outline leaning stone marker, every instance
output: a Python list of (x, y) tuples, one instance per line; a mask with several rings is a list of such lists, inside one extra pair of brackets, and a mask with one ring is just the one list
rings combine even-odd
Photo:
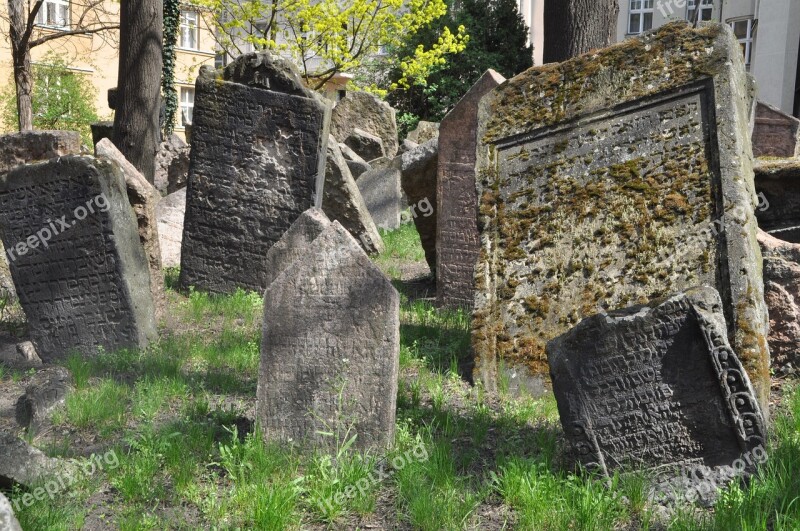
[(302, 214), (282, 236), (280, 240), (273, 245), (268, 252), (265, 260), (268, 274), (267, 279), (268, 286), (285, 270), (297, 260), (305, 254), (312, 243), (330, 224), (330, 220), (322, 210), (313, 207)]
[(438, 142), (438, 138), (434, 138), (412, 150), (406, 152), (394, 159), (393, 165), (400, 170), (402, 189), (406, 196), (415, 225), (418, 232), (428, 265), (434, 277), (436, 277), (436, 237), (437, 213), (434, 207), (437, 202)]
[[(385, 449), (393, 442), (399, 363), (399, 295), (389, 281), (372, 262), (349, 233), (337, 222), (332, 222), (296, 261), (272, 282), (264, 293), (265, 311), (260, 372), (257, 395), (257, 418), (263, 428), (266, 439), (329, 448), (345, 443), (353, 435), (358, 435), (354, 445), (361, 449)], [(323, 435), (319, 432), (334, 432), (339, 438)]]
[(640, 306), (588, 318), (571, 330), (548, 343), (547, 350), (553, 386), (564, 431), (580, 463), (610, 476), (614, 471), (650, 470), (656, 476), (663, 470), (667, 477), (658, 477), (656, 483), (675, 484), (674, 478), (691, 477), (698, 469), (706, 479), (758, 447), (764, 452), (767, 432), (761, 410), (747, 374), (728, 342), (721, 298), (714, 288), (705, 287), (687, 291), (654, 306)]
[(272, 58), (265, 52), (242, 55), (222, 71), (202, 67), (197, 81), (192, 140), (192, 147), (181, 258), (180, 285), (185, 288), (193, 286), (202, 291), (226, 293), (242, 288), (258, 291), (265, 289), (267, 273), (264, 262), (267, 251), (303, 212), (315, 204), (324, 176), (327, 138), (328, 108), (303, 87), (295, 71), (283, 60)]
[(115, 163), (90, 157), (68, 156), (41, 163), (18, 167), (0, 178), (0, 226), (20, 302), (27, 316), (32, 340), (44, 362), (64, 357), (74, 350), (93, 355), (99, 347), (109, 351), (125, 347), (144, 347), (156, 334), (148, 264), (137, 230), (136, 218), (128, 202), (123, 174)]
[(477, 195), (475, 185), (476, 135), (479, 103), (482, 97), (502, 83), (506, 79), (493, 70), (488, 70), (449, 113), (443, 119), (439, 128), (439, 145), (436, 201), (437, 219), (436, 226), (437, 302), (440, 306), (472, 308), (474, 299), (474, 268), (480, 248), (477, 224)]
[(477, 373), (491, 391), (496, 388), (496, 373), (503, 367), (525, 387), (540, 386), (547, 372), (544, 344), (599, 308), (617, 308), (656, 299), (701, 284), (715, 286), (722, 296), (729, 337), (752, 380), (764, 410), (769, 390), (767, 319), (753, 209), (756, 203), (748, 128), (752, 100), (738, 43), (727, 26), (712, 23), (695, 30), (685, 23), (674, 23), (641, 37), (561, 63), (534, 68), (506, 82), (481, 100), (479, 112), (477, 178), (481, 248), (476, 270), (476, 290), (473, 333)]
[(355, 181), (375, 225), (384, 230), (393, 230), (399, 228), (402, 207), (401, 178), (401, 173), (399, 169), (393, 167), (383, 168), (376, 168), (370, 170), (364, 173)]

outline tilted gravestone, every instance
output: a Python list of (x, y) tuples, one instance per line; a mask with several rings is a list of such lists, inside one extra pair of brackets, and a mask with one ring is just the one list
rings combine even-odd
[(339, 221), (361, 245), (368, 254), (378, 254), (384, 250), (384, 244), (362, 196), (339, 147), (332, 135), (328, 141), (325, 179), (322, 204), (322, 209), (331, 220)]
[(756, 203), (748, 128), (752, 101), (740, 48), (729, 27), (713, 23), (694, 30), (684, 23), (674, 23), (641, 37), (560, 63), (533, 68), (507, 82), (482, 99), (479, 110), (477, 180), (481, 250), (476, 268), (473, 331), (477, 376), (495, 390), (498, 370), (507, 371), (520, 386), (535, 389), (548, 373), (544, 345), (583, 318), (606, 308), (618, 308), (645, 302), (700, 284), (716, 286), (722, 296), (729, 337), (750, 376), (764, 409), (769, 391), (767, 320), (753, 207)]
[(679, 488), (694, 487), (679, 480), (700, 477), (724, 485), (722, 467), (731, 467), (737, 459), (753, 452), (764, 452), (767, 435), (761, 410), (747, 374), (729, 344), (721, 300), (715, 288), (692, 289), (651, 306), (641, 306), (590, 317), (546, 345), (555, 396), (563, 428), (579, 462), (589, 468), (596, 468), (608, 476), (615, 471), (650, 470), (648, 476), (663, 489), (669, 485)]
[(365, 172), (355, 181), (376, 227), (386, 230), (393, 230), (399, 228), (402, 205), (401, 180), (401, 173), (399, 169), (392, 167), (384, 167), (378, 168), (373, 165), (373, 169)]
[(482, 97), (505, 81), (504, 77), (493, 70), (488, 70), (449, 113), (443, 119), (439, 128), (439, 145), (437, 187), (436, 257), (437, 265), (437, 302), (440, 306), (472, 308), (474, 297), (474, 267), (478, 257), (479, 241), (477, 222), (477, 194), (475, 186), (475, 166), (476, 154), (478, 105)]
[[(266, 289), (260, 373), (257, 394), (257, 415), (266, 439), (331, 449), (357, 435), (355, 446), (361, 449), (384, 449), (393, 443), (399, 362), (399, 295), (389, 281), (371, 261), (351, 235), (337, 222), (332, 222), (295, 262), (284, 270)], [(327, 437), (320, 432), (336, 434)]]
[(402, 154), (394, 159), (393, 166), (400, 170), (402, 189), (406, 196), (406, 201), (410, 206), (410, 211), (422, 245), (428, 265), (435, 278), (437, 262), (436, 253), (436, 236), (437, 214), (435, 207), (437, 200), (438, 138), (434, 138), (415, 148)]
[(312, 243), (330, 224), (330, 220), (322, 210), (313, 207), (302, 214), (282, 236), (280, 240), (273, 245), (268, 252), (265, 260), (267, 272), (267, 286), (299, 258), (305, 254)]
[(137, 221), (128, 200), (123, 173), (115, 163), (90, 157), (68, 156), (41, 163), (18, 167), (0, 179), (0, 226), (20, 302), (27, 316), (32, 340), (43, 362), (65, 357), (73, 350), (89, 355), (101, 347), (107, 351), (127, 347), (144, 347), (156, 334), (148, 264), (137, 230)]
[(262, 52), (240, 56), (222, 71), (202, 67), (197, 81), (186, 211), (181, 256), (180, 284), (184, 289), (192, 286), (203, 291), (226, 293), (241, 288), (257, 291), (265, 289), (267, 273), (263, 261), (268, 250), (303, 212), (317, 203), (324, 178), (329, 108), (303, 86), (296, 72), (285, 61)]

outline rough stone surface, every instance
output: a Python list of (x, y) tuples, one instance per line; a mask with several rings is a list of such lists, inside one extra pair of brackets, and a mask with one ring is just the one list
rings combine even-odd
[(155, 209), (158, 227), (159, 241), (161, 252), (162, 267), (179, 267), (181, 258), (181, 248), (186, 207), (186, 187), (165, 197), (157, 204)]
[[(265, 305), (260, 373), (257, 395), (257, 418), (263, 427), (266, 439), (331, 448), (356, 434), (355, 446), (361, 449), (379, 450), (391, 446), (394, 437), (399, 357), (399, 294), (352, 237), (338, 222), (332, 222), (299, 258), (269, 285), (264, 295)], [(326, 437), (319, 432), (334, 432), (338, 437)]]
[(389, 167), (381, 169), (374, 168), (361, 175), (356, 181), (358, 187), (376, 226), (385, 230), (394, 230), (400, 226), (400, 215), (402, 208), (401, 174), (398, 168)]
[(418, 144), (423, 144), (438, 137), (440, 133), (440, 123), (425, 121), (420, 121), (415, 129), (407, 134), (407, 140)]
[(38, 354), (35, 347), (32, 342), (28, 341), (24, 341), (16, 345), (16, 349), (21, 359), (22, 359), (26, 362), (36, 365), (41, 365), (42, 363), (41, 359)]
[(753, 155), (757, 157), (791, 157), (800, 156), (800, 120), (781, 111), (777, 108), (762, 102), (758, 102), (756, 109), (755, 123), (752, 138)]
[(81, 140), (78, 132), (68, 131), (29, 131), (29, 132), (0, 135), (0, 176), (14, 167), (19, 165), (67, 155), (80, 154)]
[(383, 251), (384, 247), (383, 242), (353, 177), (335, 139), (331, 136), (328, 143), (328, 150), (326, 166), (326, 175), (323, 193), (322, 209), (329, 218), (339, 222), (361, 245), (368, 254), (377, 254)]
[(330, 225), (330, 221), (323, 211), (315, 207), (313, 207), (303, 213), (282, 236), (280, 240), (273, 245), (268, 252), (265, 260), (268, 272), (267, 281), (268, 286), (286, 269), (307, 252), (313, 241)]
[(398, 151), (398, 155), (401, 155), (418, 147), (419, 144), (408, 139), (402, 140), (402, 142)]
[(11, 505), (6, 497), (0, 492), (0, 530), (5, 531), (23, 531), (13, 512)]
[(345, 140), (344, 144), (354, 151), (360, 157), (364, 160), (369, 161), (385, 157), (385, 150), (381, 138), (365, 131), (356, 128)]
[(44, 453), (30, 445), (13, 434), (5, 432), (0, 432), (0, 446), (3, 450), (0, 454), (0, 486), (7, 487), (17, 484), (27, 487), (33, 486), (52, 474), (56, 473), (64, 467), (60, 460), (47, 457)]
[(395, 110), (386, 102), (371, 94), (364, 92), (348, 92), (345, 98), (339, 101), (333, 110), (331, 122), (331, 133), (339, 142), (344, 142), (353, 132), (357, 128), (380, 137), (387, 157), (392, 158), (398, 153), (398, 140)]
[(781, 160), (757, 161), (755, 168), (755, 184), (758, 195), (759, 203), (756, 211), (759, 227), (778, 238), (789, 242), (800, 243), (800, 159), (794, 158)]
[(800, 244), (789, 243), (773, 237), (760, 230), (758, 237), (764, 261), (764, 287), (766, 303), (768, 308), (770, 323), (769, 344), (772, 360), (772, 368), (779, 375), (796, 374), (800, 369)]
[(187, 182), (191, 147), (177, 135), (172, 134), (160, 144), (156, 157), (155, 186), (162, 195), (167, 195), (187, 186)]
[(413, 150), (407, 152), (395, 159), (395, 164), (401, 172), (401, 182), (403, 191), (407, 198), (407, 202), (411, 207), (411, 214), (421, 240), (427, 262), (432, 273), (436, 276), (436, 239), (437, 213), (435, 207), (437, 200), (438, 144), (438, 139), (434, 138)]
[(439, 128), (439, 147), (436, 192), (436, 215), (437, 303), (443, 307), (454, 307), (472, 308), (474, 300), (474, 270), (480, 248), (477, 221), (477, 195), (475, 185), (475, 157), (478, 113), (478, 105), (482, 97), (502, 83), (506, 79), (493, 70), (488, 70), (447, 115), (443, 119)]
[(728, 26), (708, 23), (695, 30), (685, 23), (672, 23), (643, 36), (560, 63), (533, 68), (505, 83), (480, 100), (476, 171), (481, 249), (477, 266), (473, 336), (477, 375), (491, 391), (495, 389), (498, 366), (541, 383), (547, 371), (544, 343), (603, 308), (617, 308), (656, 299), (701, 284), (715, 286), (722, 296), (729, 338), (748, 372), (765, 412), (770, 387), (767, 336), (768, 325), (754, 212), (756, 201), (748, 127), (752, 101), (740, 48)]
[(28, 429), (38, 429), (53, 410), (64, 403), (71, 388), (72, 379), (68, 370), (62, 367), (54, 366), (37, 372), (26, 388), (26, 393), (17, 400), (15, 417), (18, 422), (22, 426)]
[(145, 347), (156, 333), (148, 263), (138, 235), (136, 218), (128, 200), (123, 173), (114, 162), (90, 157), (69, 156), (16, 168), (0, 179), (0, 226), (21, 304), (27, 316), (31, 338), (42, 360), (47, 362), (68, 355), (72, 350), (93, 355), (99, 348), (110, 351), (126, 347)]
[(162, 316), (166, 306), (164, 279), (162, 268), (161, 253), (155, 208), (161, 197), (157, 190), (144, 177), (124, 156), (107, 137), (96, 144), (95, 151), (98, 157), (105, 158), (114, 162), (120, 167), (124, 175), (128, 199), (134, 211), (137, 220), (139, 237), (147, 257), (150, 273), (150, 286), (157, 320)]
[(368, 163), (349, 160), (346, 161), (347, 166), (353, 178), (356, 179), (371, 169), (372, 169)]
[(272, 67), (267, 52), (242, 55), (222, 72), (204, 66), (197, 81), (192, 138), (192, 149), (181, 257), (180, 285), (186, 290), (191, 286), (206, 292), (230, 293), (240, 288), (261, 292), (267, 284), (264, 258), (269, 249), (304, 211), (321, 201), (320, 193), (324, 179), (329, 108), (315, 97), (300, 96), (306, 90), (288, 83), (296, 76), (286, 71), (287, 63), (277, 59)]
[(723, 466), (732, 466), (737, 459), (759, 447), (764, 452), (767, 436), (765, 424), (758, 401), (747, 374), (728, 342), (722, 302), (716, 289), (706, 287), (690, 290), (650, 306), (638, 306), (588, 318), (566, 333), (548, 343), (547, 352), (555, 395), (564, 432), (581, 464), (610, 476), (615, 471), (647, 470), (649, 478), (668, 483), (693, 476), (693, 471), (702, 471), (701, 477), (721, 476)]

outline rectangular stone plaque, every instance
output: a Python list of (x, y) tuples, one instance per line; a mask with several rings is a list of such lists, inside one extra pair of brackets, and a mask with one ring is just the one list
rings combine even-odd
[(138, 233), (135, 215), (128, 201), (123, 174), (114, 162), (89, 157), (67, 156), (46, 162), (18, 167), (0, 178), (0, 228), (20, 302), (26, 314), (32, 339), (42, 360), (49, 361), (66, 356), (73, 351), (89, 355), (101, 347), (107, 351), (127, 347), (144, 347), (156, 334), (148, 264)]
[(497, 371), (507, 371), (515, 386), (540, 391), (547, 371), (544, 344), (582, 319), (606, 309), (641, 303), (700, 284), (715, 285), (722, 296), (731, 338), (764, 401), (768, 391), (765, 307), (752, 209), (755, 197), (747, 129), (750, 100), (743, 96), (747, 84), (738, 48), (728, 30), (718, 24), (694, 30), (683, 24), (671, 24), (652, 34), (563, 63), (534, 68), (507, 82), (482, 100), (479, 116), (477, 178), (481, 248), (475, 279), (477, 292), (473, 328), (477, 372), (489, 389), (495, 389)]

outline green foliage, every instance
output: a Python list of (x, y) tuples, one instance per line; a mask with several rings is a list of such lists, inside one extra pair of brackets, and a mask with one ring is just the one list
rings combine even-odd
[[(79, 73), (71, 71), (63, 59), (52, 53), (45, 56), (43, 63), (32, 66), (33, 83), (32, 100), (34, 128), (44, 130), (71, 130), (80, 132), (83, 144), (93, 146), (90, 125), (99, 120), (94, 103), (96, 99), (96, 91), (90, 80)], [(18, 121), (15, 88), (13, 78), (0, 94), (0, 98), (3, 102), (2, 119), (5, 127), (9, 129), (18, 129)]]
[(175, 118), (178, 108), (178, 98), (175, 86), (176, 46), (178, 33), (180, 25), (180, 0), (163, 0), (163, 21), (164, 27), (162, 56), (163, 54), (162, 90), (165, 106), (164, 132), (166, 137), (172, 133), (175, 125)]
[(398, 114), (410, 113), (423, 120), (438, 121), (455, 105), (469, 88), (490, 68), (509, 78), (532, 66), (532, 47), (527, 44), (528, 29), (517, 9), (517, 0), (447, 0), (450, 7), (448, 15), (438, 19), (411, 36), (392, 53), (401, 56), (408, 55), (419, 46), (428, 47), (437, 41), (439, 35), (448, 27), (451, 31), (463, 26), (469, 37), (466, 47), (458, 56), (447, 62), (438, 64), (427, 76), (416, 77), (414, 85), (403, 88), (399, 81), (407, 74), (399, 68), (393, 68), (388, 75), (388, 84), (400, 84), (400, 88), (390, 92), (388, 100), (398, 110)]

